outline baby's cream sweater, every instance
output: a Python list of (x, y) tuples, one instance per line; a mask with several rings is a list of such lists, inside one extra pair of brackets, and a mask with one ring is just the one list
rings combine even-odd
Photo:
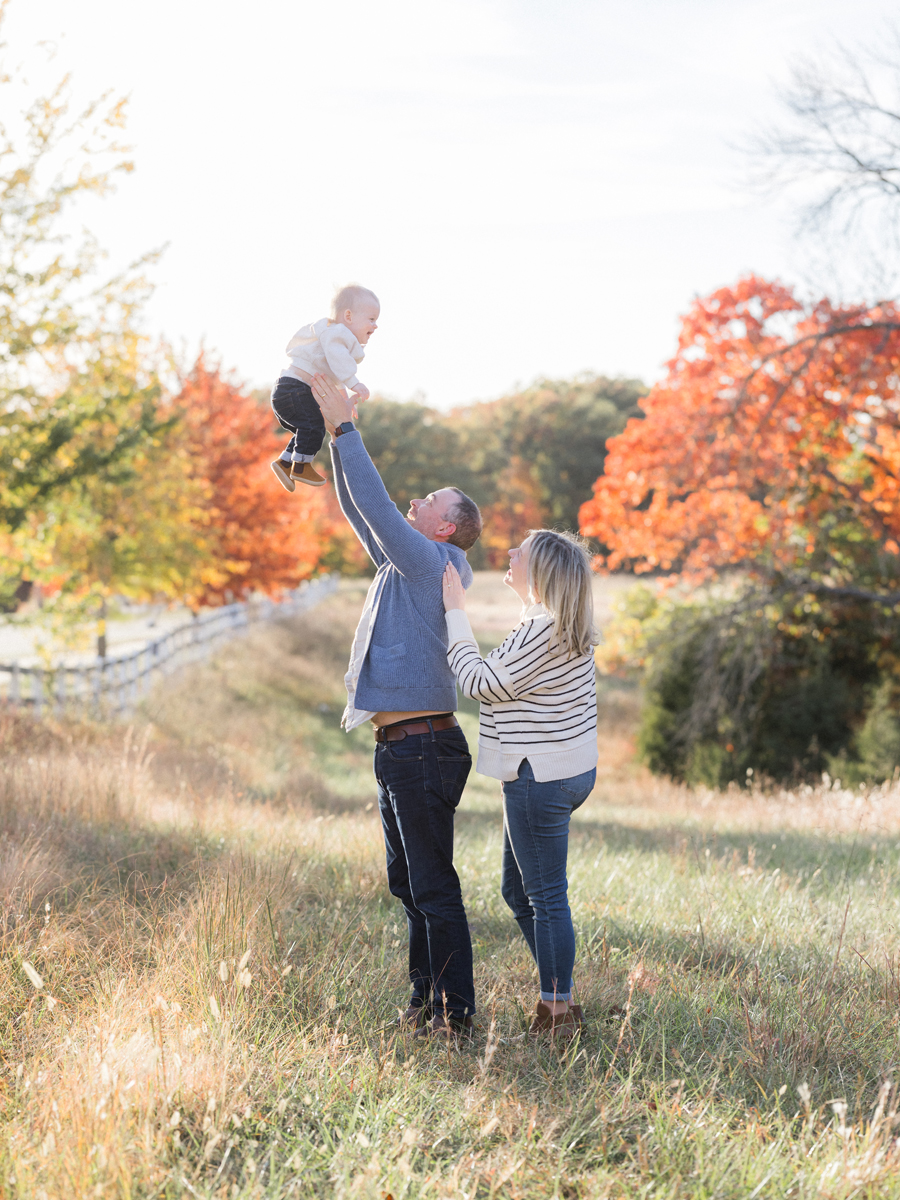
[(291, 360), (291, 366), (281, 373), (301, 378), (292, 368), (296, 368), (310, 375), (321, 373), (327, 374), (340, 386), (352, 389), (359, 384), (355, 366), (364, 359), (364, 350), (355, 336), (344, 324), (323, 318), (313, 323), (303, 327), (294, 334), (286, 348), (286, 352)]

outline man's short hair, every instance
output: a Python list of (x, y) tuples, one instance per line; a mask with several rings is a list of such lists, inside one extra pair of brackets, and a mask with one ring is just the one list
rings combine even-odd
[(483, 526), (480, 510), (475, 502), (458, 488), (451, 486), (451, 490), (456, 493), (458, 498), (452, 513), (448, 513), (447, 519), (456, 525), (455, 531), (446, 541), (456, 546), (464, 551), (468, 551), (475, 543), (481, 534)]
[(380, 307), (380, 303), (376, 295), (369, 289), (355, 283), (351, 283), (337, 290), (332, 302), (332, 319), (339, 320), (343, 313), (348, 309), (355, 312), (360, 304), (369, 301)]

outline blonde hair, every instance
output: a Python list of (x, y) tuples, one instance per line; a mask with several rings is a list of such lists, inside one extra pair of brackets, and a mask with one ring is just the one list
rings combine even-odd
[(588, 654), (597, 641), (593, 620), (592, 559), (584, 540), (570, 533), (543, 529), (529, 531), (528, 578), (528, 592), (533, 601), (539, 601), (554, 622), (555, 634), (551, 648), (553, 652), (573, 657)]
[(353, 282), (338, 289), (333, 298), (331, 315), (332, 321), (338, 321), (342, 313), (348, 309), (355, 312), (360, 303), (370, 300), (380, 307), (380, 303), (376, 295), (369, 289)]

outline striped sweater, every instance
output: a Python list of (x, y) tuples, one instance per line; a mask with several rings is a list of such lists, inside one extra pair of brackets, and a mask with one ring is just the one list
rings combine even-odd
[(481, 701), (477, 772), (503, 780), (515, 780), (522, 760), (527, 758), (539, 782), (568, 778), (590, 771), (597, 763), (597, 716), (594, 656), (588, 654), (569, 659), (549, 652), (554, 623), (539, 604), (530, 608), (522, 621), (486, 659), (481, 656), (465, 611), (457, 609), (446, 612), (448, 635), (448, 660), (465, 696)]

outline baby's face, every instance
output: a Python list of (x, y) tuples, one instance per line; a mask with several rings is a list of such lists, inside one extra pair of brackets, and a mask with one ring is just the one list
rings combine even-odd
[(355, 310), (347, 309), (339, 320), (353, 333), (361, 345), (365, 345), (377, 327), (377, 321), (380, 314), (380, 307), (372, 301), (361, 303)]

